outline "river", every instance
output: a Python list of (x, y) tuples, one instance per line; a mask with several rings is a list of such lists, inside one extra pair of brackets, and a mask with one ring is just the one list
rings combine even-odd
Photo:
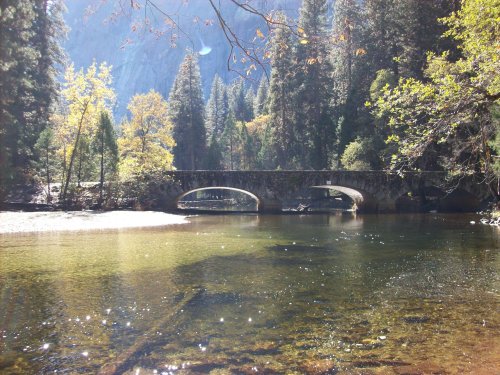
[(494, 374), (500, 372), (500, 229), (470, 222), (478, 216), (433, 214), (417, 215), (232, 215), (191, 217), (188, 224), (150, 228), (10, 234), (0, 235), (0, 374), (90, 373), (116, 374), (285, 374), (420, 374), (435, 373), (458, 374)]

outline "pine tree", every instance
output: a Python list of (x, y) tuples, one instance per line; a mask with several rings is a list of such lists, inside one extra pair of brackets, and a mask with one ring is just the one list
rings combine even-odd
[(245, 95), (245, 105), (244, 122), (248, 122), (254, 119), (254, 111), (253, 106), (255, 99), (255, 95), (254, 91), (252, 87), (249, 87)]
[(240, 133), (238, 130), (234, 114), (230, 111), (225, 125), (224, 132), (221, 138), (222, 151), (223, 157), (223, 162), (225, 169), (233, 170), (238, 169), (239, 164), (238, 149), (240, 142)]
[(229, 91), (229, 98), (230, 108), (234, 115), (236, 121), (250, 121), (253, 117), (253, 101), (252, 94), (245, 90), (245, 84), (243, 79), (238, 79), (230, 86)]
[(335, 131), (333, 126), (331, 105), (332, 93), (331, 89), (332, 85), (331, 79), (332, 69), (329, 59), (327, 24), (327, 0), (304, 0), (301, 9), (299, 23), (300, 28), (303, 32), (296, 51), (297, 66), (296, 71), (297, 98), (296, 103), (298, 112), (296, 127), (299, 144), (303, 150), (301, 157), (302, 167), (317, 169), (324, 169), (328, 167), (330, 154), (332, 150)]
[(214, 133), (213, 133), (207, 153), (205, 168), (208, 170), (223, 170), (223, 158), (221, 148)]
[(118, 157), (118, 149), (116, 136), (109, 114), (106, 112), (101, 112), (99, 122), (95, 136), (94, 145), (99, 157), (100, 171), (99, 175), (100, 179), (100, 192), (99, 203), (103, 204), (103, 191), (105, 180), (105, 176), (106, 172), (115, 173), (117, 169)]
[(4, 0), (0, 4), (0, 196), (12, 181), (17, 180), (21, 182), (23, 175), (29, 173), (30, 167), (36, 158), (35, 146), (41, 132), (47, 127), (51, 105), (55, 98), (56, 86), (54, 68), (60, 55), (58, 39), (64, 29), (60, 16), (62, 1), (22, 1)]
[(213, 80), (209, 99), (206, 106), (206, 123), (207, 135), (211, 138), (214, 134), (218, 139), (224, 131), (224, 124), (227, 118), (229, 107), (227, 92), (224, 84), (221, 78), (216, 74)]
[(44, 179), (47, 186), (47, 203), (50, 203), (52, 199), (51, 194), (51, 184), (54, 179), (55, 163), (56, 159), (55, 156), (54, 133), (50, 127), (47, 127), (41, 132), (38, 140), (35, 146), (38, 156), (37, 162), (35, 164), (40, 174), (40, 177)]
[(360, 10), (356, 0), (336, 0), (334, 8), (334, 14), (332, 30), (334, 42), (331, 53), (332, 57), (333, 72), (333, 76), (335, 88), (335, 100), (337, 105), (341, 105), (346, 103), (353, 87), (356, 68), (359, 64), (358, 57), (366, 53), (366, 50), (361, 48), (361, 29), (362, 25), (360, 17)]
[(170, 111), (170, 117), (174, 127), (174, 137), (176, 144), (174, 148), (174, 163), (177, 168), (183, 170), (193, 170), (200, 169), (203, 164), (206, 148), (206, 133), (204, 119), (204, 105), (201, 84), (200, 72), (198, 62), (195, 54), (189, 53), (181, 64), (169, 97)]
[(268, 105), (269, 87), (269, 83), (266, 77), (263, 76), (260, 81), (258, 88), (257, 93), (255, 97), (253, 107), (254, 117), (258, 117), (261, 115), (265, 115), (269, 113)]
[(438, 19), (448, 16), (457, 6), (456, 1), (448, 1), (444, 0), (432, 1), (408, 0), (367, 0), (364, 7), (365, 31), (363, 39), (369, 63), (370, 81), (374, 78), (375, 73), (382, 69), (390, 69), (397, 76), (422, 78), (423, 70), (425, 63), (427, 51), (441, 52), (445, 50), (454, 49), (454, 44), (448, 39), (440, 37), (446, 28)]
[(260, 142), (261, 144), (260, 150), (258, 152), (256, 164), (257, 164), (258, 169), (269, 170), (273, 170), (277, 168), (276, 161), (275, 151), (273, 141), (272, 131), (272, 127), (270, 123), (266, 123)]
[(449, 15), (457, 6), (455, 1), (443, 0), (431, 1), (406, 0), (394, 2), (394, 15), (396, 26), (401, 32), (397, 34), (398, 53), (395, 58), (398, 64), (398, 74), (403, 77), (414, 77), (419, 79), (423, 79), (423, 73), (426, 63), (427, 52), (430, 51), (440, 53), (446, 50), (452, 51), (456, 54), (454, 43), (449, 39), (441, 37), (446, 28), (439, 20)]
[[(271, 77), (269, 89), (269, 111), (271, 119), (272, 129), (272, 142), (276, 157), (276, 164), (282, 168), (287, 169), (294, 164), (292, 159), (301, 147), (296, 141), (296, 136), (294, 132), (294, 121), (296, 118), (296, 110), (294, 106), (294, 94), (295, 90), (293, 78), (293, 73), (294, 67), (291, 47), (293, 43), (291, 32), (288, 27), (279, 27), (274, 30), (271, 41)], [(285, 23), (286, 19), (283, 15), (279, 15), (280, 22)]]
[(366, 100), (365, 90), (360, 89), (363, 87), (361, 69), (366, 63), (365, 58), (366, 50), (361, 47), (362, 39), (362, 24), (359, 6), (355, 0), (339, 0), (335, 2), (332, 32), (334, 41), (331, 52), (331, 59), (333, 67), (333, 82), (334, 86), (333, 101), (337, 122), (336, 139), (336, 155), (337, 167), (340, 167), (340, 159), (346, 145), (353, 137), (359, 126), (357, 119), (359, 107), (363, 105)]
[(256, 167), (255, 166), (256, 157), (255, 152), (254, 141), (253, 137), (249, 134), (248, 130), (245, 124), (241, 122), (240, 140), (240, 144), (239, 151), (241, 163), (240, 168), (243, 170), (249, 170)]
[(397, 41), (401, 30), (398, 30), (395, 8), (396, 0), (366, 0), (364, 7), (363, 17), (365, 21), (365, 25), (363, 38), (364, 46), (366, 46), (370, 74), (374, 75), (376, 71), (383, 69), (390, 69), (398, 76), (398, 66), (397, 61), (393, 59), (398, 55), (398, 45)]

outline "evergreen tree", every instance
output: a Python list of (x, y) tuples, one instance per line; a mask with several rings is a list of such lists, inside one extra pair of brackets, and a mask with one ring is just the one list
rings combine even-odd
[(366, 48), (367, 54), (369, 74), (372, 76), (367, 79), (371, 81), (376, 71), (383, 69), (388, 69), (392, 70), (394, 74), (398, 75), (398, 65), (394, 57), (398, 56), (398, 39), (401, 31), (397, 28), (397, 18), (395, 10), (395, 4), (398, 0), (365, 0), (363, 16), (365, 23), (363, 39), (363, 44)]
[(262, 133), (260, 142), (261, 146), (258, 152), (257, 157), (256, 165), (258, 169), (267, 170), (273, 170), (277, 168), (274, 144), (273, 145), (272, 127), (269, 120), (265, 122), (265, 126)]
[(61, 19), (62, 0), (52, 1), (19, 1), (7, 0), (0, 2), (0, 196), (13, 180), (21, 181), (24, 174), (29, 173), (30, 166), (36, 159), (35, 145), (41, 133), (47, 126), (49, 119), (50, 106), (54, 100), (56, 89), (54, 66), (59, 60), (61, 54), (58, 44), (59, 36), (65, 31)]
[(252, 87), (249, 87), (245, 95), (245, 105), (244, 122), (248, 122), (254, 119), (254, 111), (253, 107), (255, 99), (255, 95), (254, 91)]
[(35, 165), (41, 176), (45, 181), (47, 188), (47, 203), (50, 203), (52, 199), (51, 194), (51, 184), (54, 179), (55, 163), (56, 162), (55, 153), (56, 148), (54, 142), (54, 132), (49, 126), (41, 132), (38, 140), (35, 146), (38, 155), (38, 159)]
[(334, 14), (332, 31), (334, 42), (332, 49), (333, 80), (335, 87), (335, 101), (337, 105), (344, 105), (347, 101), (353, 87), (356, 68), (360, 63), (356, 58), (366, 53), (361, 47), (361, 29), (362, 25), (360, 17), (360, 10), (356, 0), (336, 0), (334, 8)]
[(221, 78), (216, 74), (212, 83), (210, 96), (206, 106), (206, 123), (207, 135), (211, 137), (212, 136), (220, 137), (224, 129), (224, 124), (227, 118), (229, 107), (227, 92), (224, 84)]
[(249, 133), (247, 127), (244, 123), (241, 123), (240, 140), (240, 147), (239, 151), (241, 163), (239, 167), (243, 170), (249, 170), (255, 168), (256, 162), (256, 157), (255, 152), (254, 141), (253, 137)]
[[(275, 28), (272, 36), (271, 43), (271, 77), (269, 89), (269, 111), (271, 119), (272, 129), (272, 143), (277, 160), (275, 161), (278, 166), (285, 169), (289, 169), (294, 163), (292, 160), (293, 156), (297, 154), (301, 146), (296, 144), (296, 136), (294, 132), (294, 121), (296, 118), (296, 109), (294, 106), (294, 94), (295, 90), (293, 78), (294, 63), (293, 62), (293, 54), (291, 50), (293, 43), (291, 32), (286, 26)], [(286, 19), (283, 15), (279, 15), (280, 22), (285, 23)]]
[(323, 169), (329, 167), (329, 158), (333, 145), (334, 128), (332, 118), (331, 100), (332, 100), (331, 82), (332, 70), (328, 52), (327, 13), (327, 0), (304, 0), (302, 6), (300, 14), (299, 25), (303, 33), (296, 51), (297, 65), (295, 69), (296, 74), (297, 96), (296, 104), (298, 113), (296, 127), (299, 144), (303, 151), (301, 156), (302, 167), (318, 169)]
[(266, 77), (262, 77), (259, 84), (256, 96), (255, 97), (253, 107), (254, 117), (258, 117), (261, 115), (265, 115), (269, 113), (268, 106), (269, 84)]
[(457, 6), (456, 1), (448, 1), (444, 0), (432, 1), (408, 0), (367, 0), (364, 7), (365, 29), (363, 39), (369, 63), (369, 81), (373, 80), (375, 73), (382, 69), (389, 69), (398, 76), (422, 78), (427, 51), (440, 52), (447, 50), (454, 50), (454, 44), (450, 39), (442, 38), (445, 27), (438, 19), (448, 16)]
[(240, 142), (240, 133), (238, 130), (234, 114), (230, 111), (225, 125), (224, 132), (221, 139), (223, 162), (225, 169), (233, 170), (238, 169), (239, 164), (238, 149)]
[(337, 123), (336, 157), (337, 167), (340, 167), (340, 158), (346, 145), (350, 141), (360, 125), (357, 120), (359, 107), (363, 110), (363, 105), (366, 99), (364, 90), (360, 89), (362, 85), (362, 77), (361, 72), (363, 67), (366, 63), (365, 58), (366, 50), (361, 47), (362, 37), (362, 23), (359, 6), (355, 0), (337, 0), (335, 4), (332, 30), (334, 42), (331, 53), (333, 69), (333, 82), (334, 86), (333, 101)]
[(230, 108), (234, 115), (236, 121), (250, 121), (253, 117), (253, 90), (251, 94), (245, 90), (245, 85), (243, 79), (239, 79), (234, 81), (230, 88), (229, 98)]
[(118, 155), (118, 149), (115, 131), (112, 125), (110, 117), (107, 112), (101, 112), (100, 118), (95, 137), (94, 144), (99, 157), (100, 171), (99, 175), (100, 179), (100, 194), (99, 203), (102, 204), (103, 200), (103, 191), (106, 172), (113, 174), (117, 171)]
[(201, 84), (200, 72), (198, 62), (195, 54), (189, 53), (181, 64), (169, 97), (170, 111), (170, 117), (174, 127), (174, 137), (176, 144), (174, 148), (174, 163), (177, 168), (183, 170), (196, 170), (202, 167), (206, 149), (206, 133), (204, 119), (204, 105)]
[(428, 51), (440, 53), (446, 50), (451, 52), (453, 55), (457, 55), (455, 43), (450, 38), (443, 38), (442, 34), (446, 31), (446, 26), (439, 20), (448, 16), (457, 6), (457, 2), (448, 0), (425, 1), (413, 0), (395, 1), (394, 8), (396, 28), (401, 31), (396, 34), (398, 47), (395, 59), (398, 65), (398, 69), (396, 73), (403, 77), (414, 77), (420, 79), (424, 77), (423, 73), (426, 63), (426, 56)]
[(208, 170), (223, 170), (223, 158), (221, 148), (214, 133), (213, 133), (207, 153), (205, 168)]

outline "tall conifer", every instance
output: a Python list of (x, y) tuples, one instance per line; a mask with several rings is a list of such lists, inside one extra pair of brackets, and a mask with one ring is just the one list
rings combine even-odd
[[(277, 160), (276, 164), (285, 169), (290, 168), (293, 163), (292, 159), (298, 152), (301, 146), (297, 145), (294, 130), (294, 121), (296, 118), (296, 113), (294, 105), (294, 94), (295, 90), (293, 78), (293, 74), (294, 68), (292, 47), (293, 43), (291, 31), (286, 26), (275, 28), (271, 41), (271, 77), (269, 91), (269, 111), (271, 118), (272, 130), (272, 142)], [(286, 19), (284, 15), (280, 15), (280, 22), (285, 23)]]
[(174, 163), (177, 168), (183, 170), (194, 170), (202, 168), (206, 149), (206, 132), (204, 120), (204, 105), (202, 92), (200, 72), (198, 62), (195, 54), (189, 52), (181, 64), (169, 97), (170, 115), (174, 128), (174, 137), (176, 144), (173, 150), (174, 154)]
[(64, 28), (60, 16), (62, 1), (35, 0), (23, 1), (6, 0), (0, 2), (0, 190), (29, 170), (36, 156), (35, 147), (38, 138), (48, 123), (50, 107), (55, 95), (54, 65), (60, 55), (58, 39)]
[(206, 124), (207, 134), (210, 139), (214, 134), (216, 138), (220, 137), (224, 130), (224, 124), (228, 116), (229, 106), (227, 92), (224, 84), (221, 78), (216, 74), (213, 80), (209, 99), (206, 106)]
[(362, 20), (358, 3), (354, 0), (339, 0), (335, 2), (332, 30), (332, 37), (334, 41), (331, 52), (331, 58), (333, 69), (333, 83), (334, 87), (333, 98), (333, 104), (337, 123), (335, 149), (336, 153), (337, 165), (340, 166), (340, 157), (346, 145), (352, 138), (357, 126), (358, 107), (366, 101), (365, 91), (358, 86), (365, 86), (369, 83), (361, 84), (362, 74), (360, 74), (362, 64), (366, 62), (366, 49), (361, 47), (362, 39)]
[(268, 114), (268, 105), (269, 87), (269, 83), (266, 77), (262, 77), (259, 84), (256, 96), (255, 96), (253, 108), (254, 116), (257, 117), (261, 115)]
[(296, 70), (297, 99), (296, 103), (298, 112), (296, 127), (298, 140), (303, 151), (301, 156), (302, 160), (302, 167), (306, 168), (323, 169), (329, 167), (329, 155), (331, 151), (335, 132), (333, 126), (331, 106), (332, 91), (331, 90), (332, 84), (331, 80), (332, 70), (328, 54), (327, 9), (327, 0), (303, 0), (299, 22), (300, 30), (303, 30), (296, 52), (297, 65)]

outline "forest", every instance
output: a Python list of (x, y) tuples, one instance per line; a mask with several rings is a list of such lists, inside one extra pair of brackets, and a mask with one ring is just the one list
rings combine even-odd
[(101, 192), (106, 181), (127, 181), (160, 174), (166, 170), (337, 170), (448, 171), (451, 178), (475, 175), (480, 183), (488, 184), (495, 200), (500, 194), (500, 0), (363, 0), (336, 0), (330, 16), (327, 0), (303, 0), (298, 20), (289, 19), (285, 13), (275, 12), (267, 17), (269, 30), (255, 29), (255, 39), (264, 45), (261, 55), (254, 57), (238, 79), (228, 83), (215, 75), (208, 98), (203, 97), (197, 51), (187, 50), (168, 97), (152, 90), (134, 95), (128, 103), (128, 117), (116, 120), (112, 112), (115, 96), (111, 66), (103, 61), (78, 70), (66, 60), (60, 43), (65, 34), (63, 1), (3, 0), (0, 5), (0, 199), (24, 184), (61, 184), (60, 194), (63, 201), (71, 188), (85, 181), (100, 181)]

